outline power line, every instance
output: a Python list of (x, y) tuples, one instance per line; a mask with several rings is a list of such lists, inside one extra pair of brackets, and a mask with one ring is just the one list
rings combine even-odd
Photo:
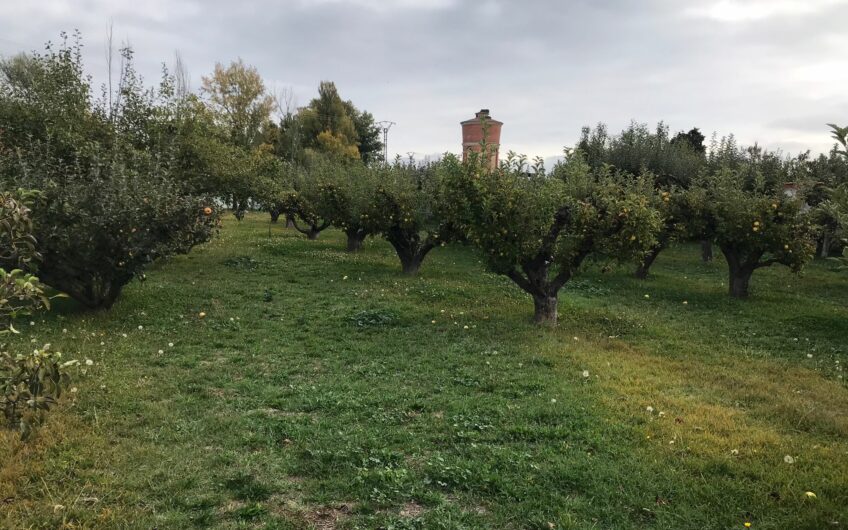
[(380, 127), (383, 134), (383, 139), (384, 163), (388, 165), (388, 133), (392, 126), (397, 124), (395, 122), (389, 121), (380, 121), (375, 123)]

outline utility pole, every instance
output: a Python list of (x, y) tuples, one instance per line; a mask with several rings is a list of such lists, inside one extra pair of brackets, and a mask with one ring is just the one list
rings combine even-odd
[(383, 134), (384, 160), (384, 164), (388, 164), (388, 133), (391, 127), (397, 123), (390, 121), (381, 121), (376, 123), (380, 128)]

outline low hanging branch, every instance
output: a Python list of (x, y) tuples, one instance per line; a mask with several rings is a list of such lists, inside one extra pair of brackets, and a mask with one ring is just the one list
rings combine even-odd
[[(317, 213), (315, 206), (306, 198), (301, 194), (297, 192), (289, 192), (282, 197), (279, 206), (280, 210), (284, 212), (297, 231), (307, 236), (308, 240), (316, 240), (321, 232), (329, 227), (331, 223), (329, 219), (323, 218)], [(304, 226), (297, 222), (299, 218), (306, 225)]]
[(306, 227), (302, 227), (298, 222), (297, 217), (291, 217), (295, 229), (301, 233), (305, 234), (309, 240), (316, 240), (321, 232), (329, 227), (331, 223), (327, 220), (321, 221), (316, 217), (300, 217), (307, 223)]

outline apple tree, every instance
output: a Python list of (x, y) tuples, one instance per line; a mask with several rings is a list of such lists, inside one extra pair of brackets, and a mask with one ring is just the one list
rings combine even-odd
[(347, 239), (347, 250), (351, 252), (359, 251), (366, 237), (373, 232), (373, 223), (369, 221), (369, 213), (372, 209), (379, 180), (380, 168), (370, 167), (358, 162), (336, 166), (333, 177), (320, 186), (321, 207), (332, 224), (345, 232)]
[(491, 270), (508, 277), (534, 299), (534, 322), (555, 324), (557, 320), (558, 293), (562, 287), (574, 277), (587, 259), (604, 257), (620, 260), (634, 259), (652, 247), (662, 226), (662, 217), (653, 200), (654, 185), (649, 176), (635, 178), (609, 170), (592, 171), (580, 151), (570, 153), (547, 174), (539, 160), (533, 168), (527, 168), (525, 159), (511, 155), (496, 170), (488, 171), (474, 156), (465, 164), (450, 156), (443, 163), (444, 185), (452, 198), (448, 216), (469, 241), (482, 251)]
[(16, 332), (12, 324), (14, 318), (40, 308), (49, 307), (49, 302), (44, 287), (35, 275), (25, 272), (22, 268), (41, 259), (36, 249), (36, 241), (33, 235), (31, 212), (27, 203), (33, 202), (38, 195), (33, 192), (21, 190), (15, 193), (0, 191), (0, 335), (9, 332)]
[[(689, 189), (693, 180), (706, 164), (704, 137), (697, 128), (670, 137), (668, 126), (660, 122), (653, 131), (646, 125), (633, 122), (617, 135), (609, 135), (605, 126), (601, 123), (593, 129), (584, 127), (578, 147), (584, 154), (589, 164), (595, 172), (611, 165), (616, 171), (629, 174), (635, 178), (645, 171), (650, 171), (654, 176), (653, 180), (658, 191), (654, 196), (656, 206), (662, 214), (664, 221), (656, 243), (641, 259), (634, 274), (637, 279), (646, 279), (651, 266), (662, 251), (675, 241), (694, 237), (686, 223), (688, 216)], [(705, 254), (711, 252), (707, 244), (704, 248)]]
[(742, 299), (748, 296), (751, 277), (756, 270), (776, 264), (783, 264), (796, 273), (813, 257), (815, 250), (815, 229), (800, 190), (785, 191), (783, 185), (767, 184), (766, 180), (755, 177), (748, 179), (745, 169), (722, 168), (699, 178), (699, 199), (692, 209), (692, 215), (702, 227), (704, 237), (711, 239), (720, 249), (728, 263), (729, 281), (729, 295)]
[(276, 207), (283, 213), (297, 231), (307, 236), (308, 240), (316, 240), (322, 231), (331, 226), (331, 216), (324, 207), (322, 190), (324, 185), (335, 180), (337, 169), (331, 161), (315, 156), (307, 165), (291, 168), (290, 188), (279, 193), (276, 199)]
[[(37, 252), (42, 256), (37, 265), (39, 280), (92, 308), (108, 308), (114, 303), (124, 286), (134, 278), (144, 278), (144, 268), (157, 259), (188, 252), (193, 246), (209, 240), (218, 228), (218, 214), (213, 200), (189, 186), (196, 175), (190, 164), (182, 164), (178, 154), (187, 129), (179, 126), (178, 116), (185, 108), (183, 99), (174, 89), (174, 77), (165, 72), (158, 88), (147, 87), (133, 68), (132, 51), (124, 48), (118, 95), (112, 99), (93, 100), (89, 77), (84, 74), (79, 41), (69, 45), (66, 39), (59, 46), (48, 45), (44, 51), (0, 61), (0, 187), (7, 190), (16, 189), (39, 190), (38, 200), (31, 204), (31, 216)], [(22, 268), (34, 273), (35, 264), (28, 263)]]
[(437, 178), (439, 164), (418, 165), (411, 160), (407, 162), (397, 161), (392, 165), (377, 169), (379, 182), (369, 211), (363, 215), (370, 230), (383, 236), (393, 247), (401, 262), (403, 274), (416, 275), (424, 259), (431, 250), (451, 239), (452, 228), (445, 223), (443, 212), (444, 201)]

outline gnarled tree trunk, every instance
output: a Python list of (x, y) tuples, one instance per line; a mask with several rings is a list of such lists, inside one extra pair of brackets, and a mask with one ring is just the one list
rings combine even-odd
[(556, 325), (558, 317), (558, 298), (556, 294), (533, 294), (534, 306), (534, 315), (533, 322), (537, 324), (545, 324)]
[(822, 237), (821, 246), (820, 257), (825, 258), (829, 257), (829, 255), (831, 244), (831, 233), (827, 230), (825, 230)]
[(111, 308), (121, 293), (124, 286), (132, 280), (132, 275), (124, 274), (114, 277), (107, 278), (87, 276), (76, 280), (70, 280), (59, 277), (54, 279), (52, 275), (46, 274), (41, 277), (44, 283), (68, 295), (89, 309), (107, 309)]
[(639, 266), (633, 275), (638, 279), (643, 280), (647, 278), (650, 268), (655, 261), (661, 251), (667, 247), (669, 238), (666, 236), (659, 239), (658, 243), (647, 252)]
[(298, 231), (306, 235), (308, 240), (317, 240), (320, 232), (324, 230), (330, 226), (329, 222), (325, 221), (319, 224), (318, 220), (307, 221), (307, 227), (302, 229), (293, 216), (291, 218), (294, 228)]
[(415, 276), (419, 271), (424, 259), (433, 246), (429, 245), (420, 246), (416, 245), (412, 247), (399, 247), (393, 244), (397, 254), (401, 262), (403, 274)]
[(415, 276), (419, 271), (424, 257), (416, 253), (411, 254), (399, 255), (402, 266), (402, 270), (405, 275)]
[(426, 255), (434, 248), (436, 244), (428, 238), (422, 242), (418, 232), (398, 229), (392, 229), (386, 234), (386, 238), (395, 250), (401, 262), (403, 273), (407, 275), (413, 276), (417, 274)]
[(361, 249), (362, 245), (364, 241), (367, 236), (367, 232), (363, 229), (350, 229), (346, 230), (347, 242), (347, 252), (355, 252)]
[(534, 305), (534, 313), (533, 322), (539, 324), (556, 325), (558, 318), (558, 293), (561, 288), (571, 277), (572, 271), (561, 271), (552, 279), (548, 279), (548, 272), (551, 264), (549, 260), (539, 257), (522, 266), (522, 273), (515, 269), (505, 274), (521, 288), (533, 297)]
[(246, 198), (233, 196), (232, 203), (233, 214), (239, 222), (242, 221), (245, 216), (247, 210), (248, 204), (248, 199)]
[(504, 273), (521, 288), (533, 297), (534, 303), (534, 315), (533, 322), (539, 324), (556, 325), (558, 318), (558, 292), (572, 278), (574, 273), (591, 251), (594, 243), (591, 237), (586, 237), (582, 242), (568, 264), (560, 264), (559, 269), (553, 277), (549, 277), (550, 268), (554, 265), (554, 249), (561, 232), (572, 219), (571, 207), (565, 206), (558, 210), (548, 234), (543, 239), (540, 249), (535, 257), (529, 261), (521, 264), (521, 270), (516, 268)]
[(704, 263), (713, 261), (713, 255), (712, 242), (709, 240), (701, 240), (701, 258)]
[(724, 255), (728, 265), (729, 293), (731, 297), (738, 298), (747, 298), (749, 295), (749, 287), (752, 274), (758, 268), (769, 265), (775, 261), (771, 260), (760, 263), (763, 252), (757, 252), (747, 255), (735, 248), (730, 246), (721, 246), (721, 250)]
[(753, 272), (744, 268), (734, 270), (729, 270), (729, 294), (735, 298), (747, 298), (749, 294), (749, 283)]

